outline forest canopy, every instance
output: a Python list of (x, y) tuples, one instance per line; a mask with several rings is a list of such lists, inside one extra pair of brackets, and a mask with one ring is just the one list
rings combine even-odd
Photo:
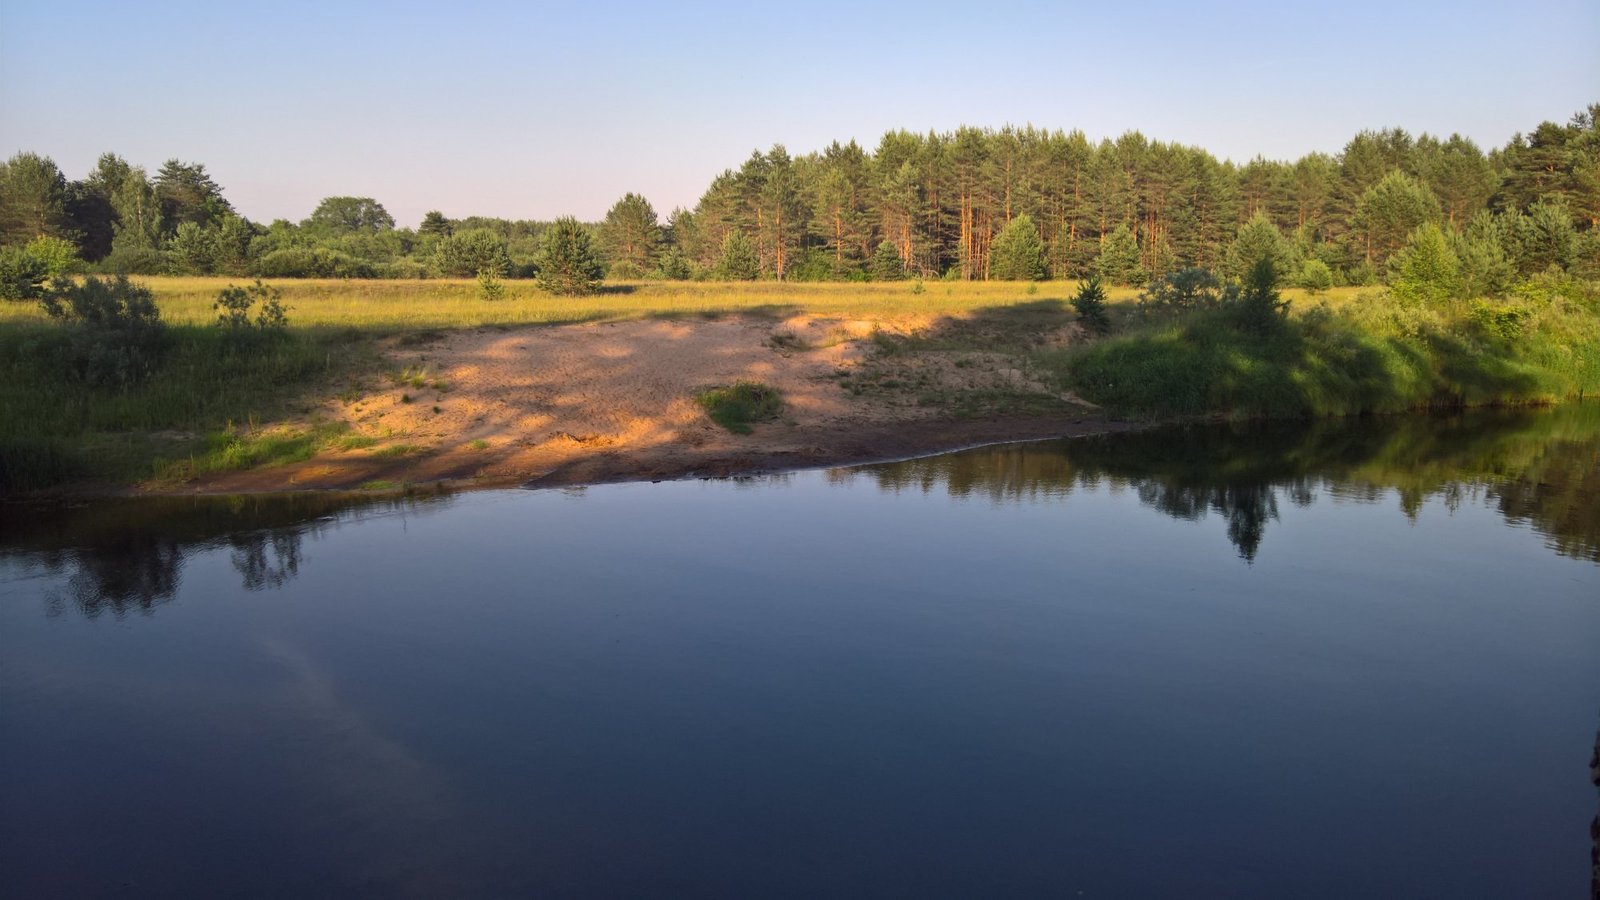
[[(1593, 104), (1563, 125), (1548, 121), (1488, 152), (1458, 134), (1445, 139), (1393, 129), (1360, 132), (1337, 154), (1312, 153), (1292, 162), (1255, 158), (1240, 166), (1193, 146), (1150, 140), (1137, 131), (1094, 143), (1082, 132), (1010, 127), (925, 133), (889, 131), (871, 151), (852, 141), (797, 157), (776, 145), (715, 176), (693, 209), (674, 209), (662, 219), (646, 197), (629, 192), (599, 222), (585, 224), (609, 278), (775, 278), (789, 280), (1076, 278), (1097, 274), (1112, 284), (1143, 284), (1179, 270), (1204, 269), (1237, 279), (1264, 255), (1288, 281), (1321, 286), (1385, 281), (1419, 226), (1434, 225), (1489, 292), (1518, 276), (1554, 267), (1600, 278), (1600, 104)], [(452, 219), (431, 211), (416, 228), (400, 227), (375, 197), (327, 197), (302, 221), (255, 222), (241, 215), (201, 163), (168, 160), (153, 175), (110, 152), (79, 180), (69, 180), (50, 158), (23, 151), (0, 165), (0, 266), (10, 278), (46, 270), (277, 277), (535, 277), (549, 222), (479, 217)]]

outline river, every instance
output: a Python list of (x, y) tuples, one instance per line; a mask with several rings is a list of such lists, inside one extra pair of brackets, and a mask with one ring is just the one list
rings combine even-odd
[(0, 892), (7, 896), (910, 896), (1579, 897), (1590, 881), (1591, 823), (1600, 804), (1588, 767), (1600, 720), (1600, 405), (1550, 410), (1258, 426), (1209, 426), (987, 448), (903, 462), (742, 479), (372, 499), (339, 495), (129, 499), (0, 508)]

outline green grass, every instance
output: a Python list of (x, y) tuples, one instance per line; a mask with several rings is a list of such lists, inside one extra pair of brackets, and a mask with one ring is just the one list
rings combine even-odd
[(1036, 361), (1085, 398), (1119, 412), (1147, 416), (1300, 417), (1392, 412), (1431, 407), (1542, 404), (1600, 393), (1600, 293), (1592, 286), (1535, 282), (1517, 296), (1499, 303), (1520, 312), (1487, 321), (1522, 323), (1511, 332), (1482, 325), (1486, 318), (1467, 304), (1448, 304), (1436, 308), (1406, 307), (1382, 292), (1290, 316), (1277, 331), (1263, 336), (1242, 332), (1224, 311), (1196, 313), (1182, 319), (1152, 322), (1084, 348), (1037, 354)]
[(753, 381), (741, 381), (729, 386), (709, 389), (698, 394), (695, 399), (713, 421), (733, 433), (748, 434), (752, 432), (752, 424), (775, 420), (783, 412), (784, 404), (781, 392), (776, 388)]
[[(1131, 289), (1111, 291), (1112, 315), (1122, 333), (1084, 349), (1055, 350), (1038, 344), (1037, 338), (1074, 320), (1066, 302), (1077, 288), (1074, 282), (1007, 283), (869, 284), (638, 282), (607, 284), (600, 294), (579, 298), (551, 297), (527, 282), (508, 282), (504, 299), (485, 301), (473, 281), (278, 280), (291, 325), (282, 337), (244, 350), (213, 327), (215, 294), (236, 278), (145, 278), (169, 326), (170, 350), (153, 378), (126, 388), (91, 388), (60, 377), (54, 364), (66, 335), (35, 304), (0, 302), (0, 495), (81, 482), (122, 485), (151, 477), (293, 461), (324, 450), (361, 450), (371, 439), (273, 424), (304, 420), (327, 398), (356, 402), (382, 378), (380, 341), (423, 348), (456, 330), (650, 318), (783, 317), (800, 314), (851, 319), (939, 321), (909, 337), (882, 331), (871, 338), (881, 379), (863, 371), (847, 391), (899, 391), (917, 402), (980, 414), (996, 405), (1027, 414), (1041, 401), (1024, 395), (949, 397), (890, 365), (923, 353), (1001, 353), (1117, 412), (1140, 415), (1307, 415), (1408, 408), (1433, 403), (1538, 402), (1600, 389), (1600, 316), (1591, 295), (1518, 296), (1493, 309), (1458, 308), (1405, 312), (1351, 289), (1335, 289), (1313, 300), (1296, 291), (1285, 292), (1297, 311), (1285, 333), (1266, 340), (1247, 338), (1204, 316), (1182, 321), (1144, 322), (1133, 309)], [(395, 372), (391, 381), (413, 402), (436, 402), (453, 386), (424, 369)], [(735, 431), (776, 415), (758, 403), (736, 412), (722, 424)], [(803, 352), (807, 342), (781, 332), (772, 345), (783, 352)]]
[[(530, 281), (508, 281), (505, 300), (488, 301), (478, 297), (476, 280), (380, 280), (282, 279), (269, 282), (281, 291), (292, 328), (320, 327), (357, 329), (367, 334), (402, 335), (400, 341), (417, 347), (442, 338), (447, 330), (491, 326), (539, 325), (661, 317), (695, 317), (740, 314), (784, 315), (795, 314), (866, 318), (953, 314), (1051, 300), (1065, 302), (1077, 289), (1076, 281), (1039, 282), (1037, 294), (1029, 295), (1025, 282), (949, 282), (916, 294), (912, 282), (854, 283), (708, 282), (608, 282), (600, 293), (585, 297), (557, 297), (542, 292)], [(242, 280), (214, 277), (143, 277), (134, 279), (152, 288), (165, 321), (175, 325), (209, 325), (217, 319), (212, 305), (219, 290)], [(0, 302), (0, 324), (46, 321), (36, 304)], [(1122, 288), (1109, 291), (1112, 302), (1130, 302), (1138, 291)], [(1354, 293), (1353, 289), (1339, 289), (1322, 296), (1336, 300)]]
[[(173, 461), (192, 461), (198, 471), (280, 461), (300, 451), (279, 445), (249, 446), (242, 436), (267, 442), (262, 424), (309, 411), (308, 396), (342, 375), (368, 367), (378, 358), (371, 340), (356, 331), (318, 327), (294, 329), (281, 338), (242, 349), (214, 328), (184, 325), (169, 328), (169, 347), (159, 368), (147, 381), (126, 387), (91, 387), (62, 376), (54, 363), (67, 336), (64, 330), (46, 321), (17, 317), (0, 321), (0, 493), (22, 492), (77, 481), (129, 482), (170, 472)], [(8, 312), (14, 312), (13, 304), (0, 304)]]

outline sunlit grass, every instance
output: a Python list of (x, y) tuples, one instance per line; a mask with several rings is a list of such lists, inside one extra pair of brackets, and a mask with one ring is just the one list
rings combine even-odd
[[(812, 315), (865, 318), (961, 314), (980, 309), (1071, 298), (1078, 285), (1073, 281), (1039, 281), (1033, 294), (1025, 282), (925, 282), (921, 293), (914, 292), (914, 282), (844, 283), (714, 282), (607, 282), (602, 293), (586, 297), (556, 297), (541, 291), (532, 281), (507, 281), (503, 300), (483, 300), (475, 280), (280, 280), (270, 282), (282, 292), (292, 327), (351, 327), (383, 333), (490, 326), (540, 325), (660, 317), (691, 317), (733, 314)], [(147, 277), (137, 279), (153, 289), (164, 319), (171, 324), (210, 324), (217, 318), (212, 304), (221, 288), (242, 280), (216, 277)], [(0, 303), (0, 321), (44, 319), (37, 305)], [(1110, 292), (1112, 302), (1132, 303), (1138, 291), (1123, 287)], [(1320, 296), (1338, 304), (1355, 289), (1336, 289)], [(1304, 299), (1299, 291), (1288, 291), (1290, 299)]]

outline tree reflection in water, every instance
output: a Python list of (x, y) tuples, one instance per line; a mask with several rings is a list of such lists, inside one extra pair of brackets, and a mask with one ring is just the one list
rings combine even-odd
[(889, 492), (942, 490), (957, 498), (986, 497), (997, 503), (1069, 496), (1077, 486), (1133, 490), (1144, 504), (1174, 518), (1197, 522), (1214, 513), (1225, 518), (1228, 537), (1246, 563), (1256, 560), (1269, 524), (1278, 520), (1281, 502), (1305, 508), (1323, 494), (1344, 502), (1376, 503), (1395, 495), (1402, 513), (1415, 520), (1427, 500), (1436, 499), (1452, 512), (1466, 502), (1489, 502), (1508, 522), (1529, 524), (1558, 554), (1600, 562), (1600, 404), (1584, 403), (1543, 410), (1481, 411), (1443, 416), (1404, 416), (1373, 419), (1182, 427), (1064, 441), (1000, 446), (902, 462), (832, 471), (830, 479), (843, 483), (865, 475)]
[(195, 553), (225, 547), (246, 591), (281, 588), (301, 572), (304, 542), (344, 523), (396, 511), (412, 511), (424, 504), (438, 507), (450, 494), (434, 492), (386, 499), (362, 495), (267, 495), (242, 497), (129, 498), (56, 506), (8, 506), (0, 509), (0, 561), (38, 567), (53, 573), (69, 573), (64, 590), (47, 595), (47, 613), (57, 616), (70, 607), (91, 619), (109, 613), (119, 617), (135, 612), (147, 614), (176, 596), (186, 559)]
[(280, 587), (298, 574), (302, 540), (306, 531), (317, 531), (315, 524), (304, 530), (290, 529), (231, 536), (228, 540), (232, 548), (231, 563), (242, 576), (242, 587), (251, 591)]
[[(1591, 891), (1595, 900), (1600, 900), (1600, 811), (1590, 824), (1590, 835), (1593, 846), (1591, 853)], [(1600, 790), (1600, 732), (1597, 732), (1596, 743), (1590, 763), (1590, 778), (1595, 787)]]

